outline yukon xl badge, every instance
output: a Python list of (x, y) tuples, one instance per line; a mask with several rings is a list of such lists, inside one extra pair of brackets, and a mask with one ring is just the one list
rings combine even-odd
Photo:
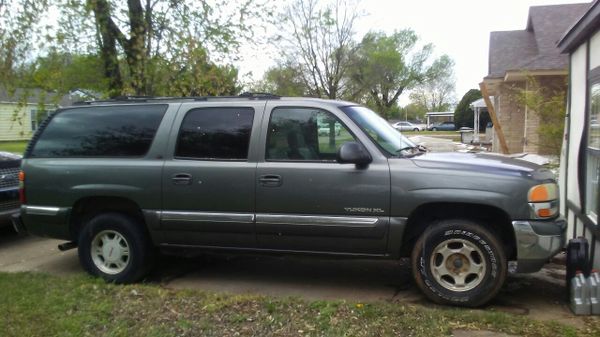
[(376, 208), (356, 207), (347, 207), (343, 209), (347, 212), (354, 213), (384, 213), (386, 212), (382, 209), (380, 208)]

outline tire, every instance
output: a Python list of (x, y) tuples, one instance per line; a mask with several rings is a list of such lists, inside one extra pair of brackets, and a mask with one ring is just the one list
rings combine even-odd
[(413, 131), (417, 132), (421, 131), (417, 128), (414, 128)]
[(457, 219), (440, 221), (429, 226), (417, 241), (413, 250), (411, 260), (414, 279), (421, 291), (431, 300), (439, 304), (475, 307), (483, 305), (495, 296), (503, 285), (507, 272), (507, 262), (503, 247), (495, 235), (478, 224), (467, 220)]
[(149, 237), (142, 224), (133, 218), (119, 213), (102, 213), (89, 220), (80, 233), (78, 244), (78, 252), (80, 263), (85, 270), (92, 275), (100, 277), (108, 282), (117, 283), (130, 283), (138, 281), (144, 277), (151, 268), (154, 260), (154, 251)]
[(437, 131), (439, 129), (435, 128), (432, 128), (432, 131)]

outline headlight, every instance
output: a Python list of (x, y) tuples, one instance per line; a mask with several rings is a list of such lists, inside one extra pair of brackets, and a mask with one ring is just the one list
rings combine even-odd
[(528, 191), (528, 199), (532, 215), (533, 218), (542, 219), (554, 217), (558, 212), (558, 189), (556, 184), (552, 183), (547, 183), (534, 186)]

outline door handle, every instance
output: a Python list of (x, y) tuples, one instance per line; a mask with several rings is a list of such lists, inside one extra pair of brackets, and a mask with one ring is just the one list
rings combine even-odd
[(174, 174), (171, 179), (174, 185), (190, 185), (192, 181), (192, 176), (191, 174), (183, 173), (176, 173), (178, 174)]
[(278, 187), (282, 185), (282, 179), (280, 175), (274, 175), (268, 174), (270, 175), (264, 175), (260, 176), (259, 181), (262, 186), (269, 187)]

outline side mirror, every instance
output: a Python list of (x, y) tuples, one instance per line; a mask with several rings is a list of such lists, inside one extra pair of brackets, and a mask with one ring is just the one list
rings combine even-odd
[(337, 153), (337, 162), (342, 164), (347, 163), (355, 164), (359, 168), (364, 168), (373, 161), (370, 155), (362, 145), (356, 142), (345, 142), (340, 148)]

